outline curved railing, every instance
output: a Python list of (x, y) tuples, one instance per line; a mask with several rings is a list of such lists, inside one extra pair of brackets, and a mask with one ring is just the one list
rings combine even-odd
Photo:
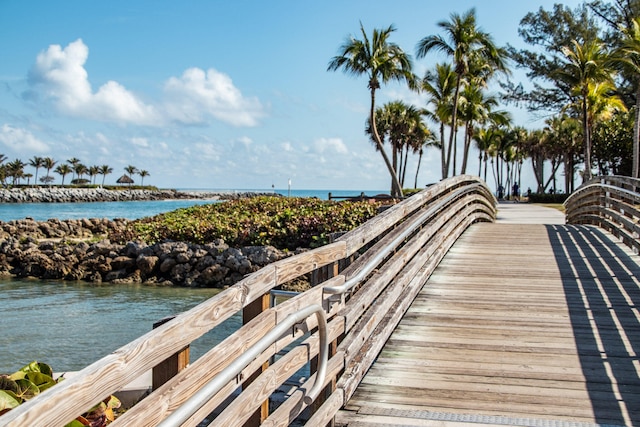
[[(496, 200), (483, 182), (472, 176), (457, 176), (434, 185), (384, 211), (365, 224), (345, 234), (328, 245), (276, 262), (248, 276), (235, 285), (128, 344), (29, 401), (0, 417), (0, 426), (63, 426), (93, 405), (187, 347), (190, 343), (240, 311), (244, 313), (244, 325), (218, 345), (154, 389), (150, 394), (115, 420), (111, 426), (198, 425), (202, 419), (215, 417), (211, 425), (287, 425), (302, 415), (308, 425), (326, 425), (350, 397), (413, 299), (450, 247), (469, 225), (479, 221), (494, 221), (496, 216)], [(309, 290), (274, 306), (270, 304), (270, 293), (281, 285), (309, 273), (325, 278)], [(269, 399), (295, 372), (310, 365), (310, 378), (287, 394), (287, 398), (269, 412)]]
[(637, 253), (640, 249), (640, 228), (639, 224), (640, 218), (640, 180), (628, 177), (618, 176), (606, 176), (596, 178), (579, 187), (565, 202), (567, 223), (574, 224), (588, 224), (597, 225), (607, 230), (619, 238)]

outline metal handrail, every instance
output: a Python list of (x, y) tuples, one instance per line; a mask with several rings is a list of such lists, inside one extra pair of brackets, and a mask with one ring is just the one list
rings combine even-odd
[(464, 187), (466, 188), (460, 189), (443, 199), (416, 218), (411, 227), (408, 227), (388, 244), (385, 249), (375, 254), (363, 267), (357, 274), (339, 286), (327, 287), (323, 287), (323, 292), (332, 295), (339, 295), (347, 292), (365, 279), (376, 267), (383, 260), (391, 253), (396, 250), (397, 246), (423, 224), (425, 220), (434, 215), (444, 206), (450, 203), (464, 194), (473, 191), (473, 188)]
[(326, 315), (324, 310), (319, 304), (314, 304), (289, 315), (263, 337), (205, 385), (160, 423), (158, 427), (169, 427), (180, 426), (202, 407), (230, 381), (237, 377), (247, 365), (277, 340), (290, 328), (303, 321), (313, 313), (317, 317), (320, 340), (318, 360), (318, 368), (314, 385), (304, 397), (304, 403), (308, 405), (312, 403), (322, 390), (325, 381), (328, 357), (328, 336)]

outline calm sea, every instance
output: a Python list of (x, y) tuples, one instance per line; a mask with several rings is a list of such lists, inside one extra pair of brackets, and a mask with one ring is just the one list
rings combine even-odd
[[(3, 322), (0, 337), (0, 373), (11, 373), (35, 359), (50, 364), (55, 372), (79, 370), (149, 331), (154, 323), (166, 317), (183, 312), (213, 296), (220, 291), (212, 289), (150, 287), (139, 285), (94, 285), (83, 282), (65, 282), (30, 280), (6, 280), (0, 280), (0, 318)], [(40, 204), (0, 204), (0, 220), (5, 221), (30, 217), (37, 220), (83, 218), (122, 218), (135, 219), (181, 208), (211, 202), (202, 200), (168, 200), (143, 202), (113, 202)], [(199, 357), (240, 325), (240, 317), (234, 317), (193, 343), (191, 350), (192, 359)], [(334, 196), (358, 196), (360, 192), (352, 191), (294, 190), (274, 191), (290, 197), (316, 197), (326, 200), (330, 191)], [(371, 196), (383, 192), (364, 192)]]

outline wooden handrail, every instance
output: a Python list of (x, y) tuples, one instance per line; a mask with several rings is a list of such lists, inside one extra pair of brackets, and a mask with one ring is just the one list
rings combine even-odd
[(640, 196), (640, 179), (620, 176), (607, 176), (595, 178), (584, 184), (568, 197), (564, 204), (566, 211), (567, 224), (590, 224), (599, 226), (607, 230), (619, 238), (637, 254), (640, 250)]
[[(335, 342), (326, 367), (326, 378), (316, 384), (331, 385), (313, 405), (315, 414), (307, 421), (308, 425), (325, 425), (350, 396), (411, 301), (447, 251), (463, 231), (474, 222), (495, 220), (497, 202), (486, 185), (475, 176), (457, 176), (433, 185), (384, 211), (365, 224), (343, 235), (328, 245), (278, 261), (246, 277), (235, 285), (92, 364), (75, 375), (0, 417), (0, 426), (62, 426), (107, 396), (116, 392), (130, 382), (282, 284), (319, 269), (331, 266), (332, 276), (308, 290), (263, 311), (115, 420), (111, 426), (156, 426), (178, 409), (200, 389), (224, 372), (242, 354), (261, 340), (292, 314), (315, 305), (323, 308), (327, 322), (326, 330), (329, 341)], [(182, 425), (195, 426), (212, 413), (216, 415), (214, 425), (243, 425), (268, 398), (292, 375), (319, 355), (321, 347), (318, 320), (311, 315), (293, 332), (281, 335), (250, 362), (236, 377), (222, 383), (214, 395)], [(263, 421), (261, 425), (287, 425), (311, 405), (304, 397), (317, 376), (312, 372), (310, 378)], [(324, 291), (328, 288), (335, 289), (357, 276), (359, 281), (345, 294), (334, 295)], [(244, 381), (258, 370), (262, 373), (249, 384)], [(267, 367), (263, 364), (277, 355), (276, 361)]]

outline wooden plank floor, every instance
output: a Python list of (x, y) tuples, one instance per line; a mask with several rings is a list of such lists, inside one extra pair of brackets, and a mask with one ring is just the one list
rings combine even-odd
[(409, 309), (349, 403), (337, 416), (337, 425), (362, 426), (498, 425), (539, 426), (640, 425), (640, 297), (638, 256), (617, 244), (609, 234), (593, 227), (510, 223), (488, 224), (475, 224), (456, 242)]

